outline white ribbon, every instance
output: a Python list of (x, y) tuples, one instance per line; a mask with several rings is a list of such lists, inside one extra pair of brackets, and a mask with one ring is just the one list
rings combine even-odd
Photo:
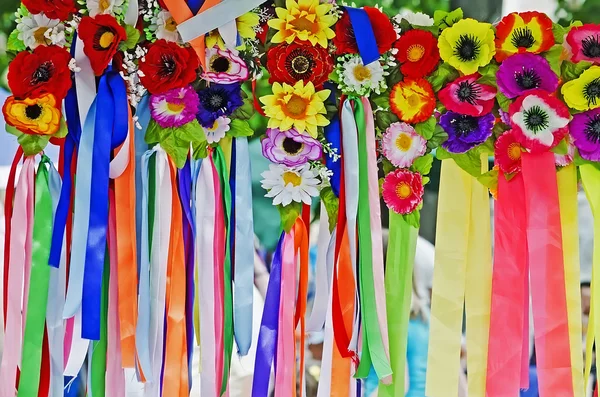
[(327, 258), (328, 249), (330, 241), (333, 240), (332, 236), (329, 232), (329, 220), (325, 205), (321, 203), (317, 252), (315, 285), (315, 294), (313, 306), (306, 328), (306, 332), (321, 332), (325, 323), (328, 308), (330, 277), (328, 273)]
[(111, 179), (115, 179), (121, 176), (126, 169), (129, 163), (129, 159), (130, 155), (129, 147), (130, 137), (133, 132), (129, 128), (125, 140), (117, 154), (114, 157), (112, 161), (111, 159), (109, 170), (109, 176)]
[(124, 22), (129, 25), (136, 26), (138, 20), (138, 16), (139, 8), (138, 0), (128, 0), (128, 5), (127, 10), (124, 17)]

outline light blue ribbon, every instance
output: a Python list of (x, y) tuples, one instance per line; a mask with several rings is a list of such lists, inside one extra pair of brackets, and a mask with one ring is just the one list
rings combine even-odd
[[(138, 119), (138, 122), (142, 128), (134, 133), (135, 160), (136, 170), (140, 170), (141, 166), (142, 157), (149, 148), (145, 140), (145, 133), (151, 118), (151, 113), (149, 107), (149, 95), (145, 95), (138, 104), (135, 115)], [(136, 186), (136, 235), (141, 236), (142, 218), (142, 176), (140, 172), (136, 172), (135, 178)], [(141, 239), (136, 239), (138, 264), (138, 275), (140, 270), (141, 246)]]

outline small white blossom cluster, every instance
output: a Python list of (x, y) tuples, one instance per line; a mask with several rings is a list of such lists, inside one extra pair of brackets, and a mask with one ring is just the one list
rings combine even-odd
[(66, 42), (65, 29), (64, 25), (62, 23), (46, 30), (44, 34), (44, 37), (49, 40), (52, 45), (64, 46)]
[(330, 142), (328, 142), (323, 138), (324, 139), (320, 139), (320, 140), (322, 147), (323, 152), (329, 156), (333, 161), (333, 162), (337, 162), (341, 157), (342, 156), (338, 154), (338, 152), (337, 148), (332, 147)]
[(157, 0), (141, 0), (139, 6), (139, 12), (142, 17), (144, 21), (150, 22), (162, 9), (159, 4)]
[(144, 58), (147, 50), (138, 45), (133, 53), (128, 51), (124, 52), (123, 61), (123, 66), (124, 70), (121, 74), (127, 86), (128, 98), (131, 105), (135, 108), (141, 100), (147, 89), (141, 84), (140, 79), (141, 73), (138, 68), (136, 61)]
[(319, 161), (310, 161), (311, 171), (319, 178), (321, 183), (316, 187), (321, 190), (332, 185), (330, 183), (330, 179), (333, 175), (333, 172), (329, 169), (322, 163)]

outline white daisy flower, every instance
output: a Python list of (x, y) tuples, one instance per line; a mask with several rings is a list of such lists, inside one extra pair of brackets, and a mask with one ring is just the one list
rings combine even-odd
[(280, 164), (271, 164), (268, 170), (260, 174), (264, 178), (261, 183), (263, 188), (269, 191), (265, 196), (273, 199), (273, 205), (279, 205), (286, 206), (293, 202), (311, 204), (312, 197), (316, 197), (320, 194), (318, 188), (320, 181), (315, 173), (308, 164), (298, 167), (290, 168)]
[(94, 17), (101, 14), (110, 14), (114, 15), (124, 3), (124, 0), (87, 0), (86, 4), (90, 16)]
[(230, 124), (231, 120), (224, 116), (220, 116), (222, 117), (217, 118), (212, 127), (208, 128), (205, 127), (204, 130), (207, 140), (208, 144), (217, 143), (226, 136), (226, 132), (230, 130)]
[(180, 36), (177, 30), (177, 24), (169, 11), (165, 10), (161, 10), (152, 21), (152, 24), (156, 26), (155, 32), (157, 39), (164, 39), (168, 41), (177, 42), (181, 42)]
[(407, 9), (402, 9), (400, 13), (393, 17), (395, 22), (400, 23), (402, 19), (407, 20), (411, 25), (416, 26), (434, 26), (434, 19), (428, 15), (421, 12), (414, 12)]
[(384, 155), (394, 166), (402, 168), (407, 168), (411, 166), (415, 159), (425, 154), (427, 141), (419, 135), (411, 125), (403, 122), (397, 122), (390, 125), (384, 134), (382, 140), (382, 151)]
[(341, 66), (341, 71), (338, 66), (338, 74), (340, 77), (340, 89), (346, 93), (355, 93), (362, 96), (367, 96), (371, 90), (379, 94), (387, 88), (385, 80), (385, 72), (380, 62), (374, 62), (365, 66), (362, 61), (362, 59), (359, 55), (355, 55), (348, 58)]
[(65, 45), (64, 26), (59, 19), (50, 19), (42, 13), (38, 14), (32, 14), (22, 17), (17, 25), (18, 37), (28, 47), (33, 49), (40, 45), (49, 45), (53, 44), (60, 45)]

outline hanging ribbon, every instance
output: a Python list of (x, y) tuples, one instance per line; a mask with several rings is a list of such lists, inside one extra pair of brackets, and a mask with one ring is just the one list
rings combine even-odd
[(307, 332), (321, 332), (325, 324), (328, 308), (328, 302), (330, 298), (331, 274), (328, 264), (328, 253), (332, 240), (332, 235), (329, 230), (329, 221), (327, 212), (324, 203), (321, 203), (320, 210), (319, 231), (318, 236), (317, 251), (315, 283), (315, 293), (313, 301), (313, 305), (307, 326)]
[(573, 384), (569, 345), (569, 335), (565, 288), (564, 264), (557, 184), (553, 153), (549, 152), (537, 155), (524, 153), (522, 157), (522, 169), (524, 182), (527, 187), (525, 191), (527, 214), (527, 230), (535, 338), (536, 354), (540, 395), (548, 395), (573, 396)]
[(364, 65), (368, 65), (373, 62), (378, 61), (380, 57), (376, 39), (371, 22), (365, 10), (351, 7), (344, 7), (345, 11), (347, 12), (351, 22), (358, 49)]
[(107, 358), (107, 324), (109, 277), (110, 279), (109, 266), (109, 256), (105, 254), (104, 263), (104, 268), (102, 274), (100, 303), (101, 301), (100, 312), (100, 337), (98, 341), (93, 341), (90, 346), (90, 361), (88, 369), (88, 384), (91, 397), (98, 396), (106, 396), (106, 380)]
[[(324, 133), (326, 140), (329, 144), (331, 150), (339, 154), (342, 148), (342, 142), (340, 128), (340, 121), (338, 117), (333, 117), (328, 125), (324, 129)], [(331, 156), (327, 155), (325, 158), (325, 165), (332, 173), (330, 179), (331, 187), (336, 197), (339, 197), (340, 191), (340, 182), (342, 161)], [(325, 88), (330, 90), (331, 92), (328, 102), (337, 107), (336, 96), (336, 85), (329, 83), (325, 83)]]

